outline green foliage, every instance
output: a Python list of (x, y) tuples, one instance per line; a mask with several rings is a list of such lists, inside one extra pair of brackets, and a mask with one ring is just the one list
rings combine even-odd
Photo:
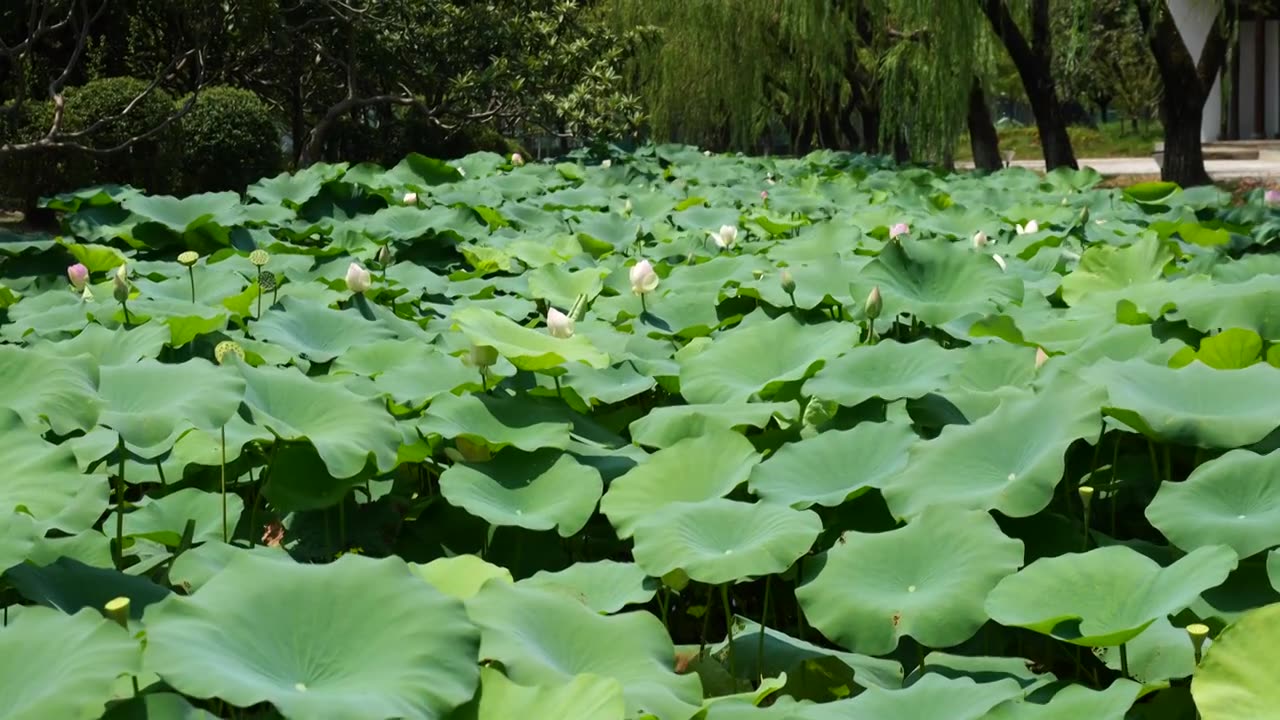
[[(275, 175), (281, 169), (280, 128), (275, 113), (255, 94), (247, 90), (215, 85), (201, 90), (190, 110), (182, 117), (180, 123), (181, 183), (186, 192), (240, 191), (260, 177)], [(190, 98), (182, 98), (177, 103), (180, 108)]]

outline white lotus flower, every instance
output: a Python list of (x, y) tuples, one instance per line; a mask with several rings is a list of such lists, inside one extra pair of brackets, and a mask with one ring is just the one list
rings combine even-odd
[(1033, 219), (1028, 221), (1025, 226), (1020, 224), (1016, 224), (1016, 233), (1019, 235), (1031, 234), (1039, 231), (1038, 222)]
[(413, 192), (407, 192), (403, 197), (403, 203), (406, 205), (416, 205), (418, 202), (418, 197), (417, 193)]
[(546, 321), (549, 333), (554, 337), (566, 339), (573, 336), (575, 323), (573, 319), (564, 313), (553, 307), (548, 310)]
[(607, 169), (611, 168), (612, 164), (611, 159), (606, 159), (601, 162), (601, 166), (603, 169)]
[(353, 293), (362, 293), (368, 290), (371, 286), (371, 273), (367, 270), (357, 263), (350, 263), (345, 279), (348, 289)]
[(718, 232), (710, 232), (718, 248), (727, 249), (733, 247), (736, 242), (738, 235), (738, 230), (737, 226), (725, 225), (720, 228)]
[(710, 157), (713, 153), (709, 150), (704, 150), (703, 154), (705, 155), (703, 156)]
[(625, 202), (623, 208), (624, 214), (628, 215), (632, 214), (633, 210), (633, 205), (632, 201), (629, 197)]
[(988, 244), (988, 237), (986, 233), (982, 231), (978, 231), (972, 238), (972, 243), (974, 248), (981, 248)]
[(525, 162), (521, 154), (517, 152), (512, 154), (511, 159), (511, 164), (516, 167), (524, 166)]
[(869, 319), (874, 320), (879, 317), (882, 310), (883, 305), (881, 293), (878, 286), (873, 287), (864, 303), (864, 313)]
[(992, 255), (993, 259), (1003, 272), (1007, 270), (1007, 265), (1005, 260), (998, 254)]
[(659, 278), (648, 260), (642, 260), (630, 268), (630, 280), (633, 291), (636, 295), (644, 295), (653, 291), (659, 285)]

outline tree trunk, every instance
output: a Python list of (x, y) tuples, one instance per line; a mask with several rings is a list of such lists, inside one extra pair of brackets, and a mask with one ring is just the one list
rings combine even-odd
[(912, 158), (910, 148), (905, 134), (900, 130), (894, 135), (893, 144), (893, 155), (895, 163), (900, 164), (907, 164), (911, 162)]
[(994, 171), (1001, 169), (1002, 161), (999, 150), (998, 136), (986, 103), (986, 97), (980, 82), (975, 77), (969, 95), (968, 126), (973, 157), (976, 169)]
[(1202, 114), (1205, 98), (1191, 92), (1166, 91), (1162, 104), (1162, 117), (1164, 125), (1164, 158), (1162, 170), (1162, 180), (1175, 182), (1184, 187), (1213, 184), (1205, 168), (1201, 139)]
[(1034, 0), (1032, 10), (1032, 42), (1028, 42), (1014, 21), (1004, 0), (984, 0), (983, 9), (993, 29), (1004, 45), (1018, 72), (1034, 114), (1047, 170), (1063, 167), (1078, 168), (1067, 130), (1065, 115), (1058, 98), (1051, 68), (1052, 53), (1049, 36), (1049, 0)]

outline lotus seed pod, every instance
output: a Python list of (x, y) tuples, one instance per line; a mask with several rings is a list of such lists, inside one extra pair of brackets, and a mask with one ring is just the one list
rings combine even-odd
[(1204, 644), (1210, 631), (1209, 627), (1200, 623), (1194, 623), (1189, 625), (1185, 629), (1192, 642), (1194, 651), (1195, 661), (1198, 666), (1201, 659)]
[(258, 267), (262, 267), (268, 264), (270, 257), (268, 253), (264, 250), (259, 249), (250, 253), (249, 259), (252, 264)]
[(1093, 487), (1085, 485), (1078, 488), (1078, 493), (1083, 505), (1086, 509), (1090, 507), (1095, 491)]
[(793, 276), (788, 270), (785, 269), (781, 271), (780, 278), (782, 289), (789, 294), (794, 293), (796, 287), (796, 283)]
[(275, 274), (270, 272), (265, 272), (260, 276), (258, 283), (261, 290), (265, 292), (271, 292), (277, 288), (277, 279)]
[(484, 345), (472, 345), (470, 352), (470, 359), (472, 364), (477, 367), (484, 368), (490, 367), (496, 363), (498, 358), (498, 353), (496, 349), (490, 346)]
[(189, 268), (195, 265), (199, 259), (199, 254), (194, 251), (186, 251), (178, 255), (177, 260), (179, 264)]
[(243, 348), (238, 343), (229, 340), (218, 343), (215, 347), (214, 354), (216, 362), (221, 366), (228, 357), (233, 355), (242, 361), (246, 358)]
[(879, 317), (883, 306), (882, 297), (878, 285), (872, 289), (867, 298), (864, 305), (864, 312), (867, 318), (874, 320)]
[(113, 599), (107, 602), (104, 607), (105, 614), (123, 628), (128, 629), (128, 625), (129, 611), (131, 602), (129, 598), (121, 596)]

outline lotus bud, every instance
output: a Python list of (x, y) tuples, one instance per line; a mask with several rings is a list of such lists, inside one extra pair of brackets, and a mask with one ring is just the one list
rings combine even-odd
[(601, 162), (601, 169), (607, 169), (611, 168), (612, 164), (612, 159), (606, 159)]
[(252, 264), (260, 268), (266, 266), (271, 258), (265, 250), (258, 249), (250, 253), (249, 260)]
[(1271, 207), (1280, 207), (1280, 190), (1270, 189), (1264, 193), (1264, 200), (1265, 204)]
[(516, 167), (524, 166), (525, 162), (521, 154), (517, 152), (512, 154), (511, 159), (511, 164)]
[(659, 278), (648, 260), (642, 260), (630, 268), (630, 281), (634, 294), (642, 296), (655, 290), (659, 283)]
[(780, 277), (781, 287), (788, 295), (793, 294), (796, 288), (796, 283), (791, 273), (786, 268), (781, 271)]
[(767, 190), (762, 190), (760, 194), (761, 198), (766, 204), (769, 198), (769, 195)]
[(564, 339), (571, 338), (574, 333), (574, 320), (567, 315), (553, 307), (548, 310), (546, 321), (549, 333), (554, 337)]
[(418, 197), (417, 193), (413, 192), (408, 192), (403, 195), (402, 201), (404, 205), (418, 205)]
[(624, 204), (623, 210), (625, 215), (631, 215), (633, 211), (633, 205), (632, 201), (629, 197)]
[(369, 289), (371, 285), (371, 273), (357, 263), (351, 263), (346, 274), (346, 281), (347, 287), (351, 292), (356, 294), (363, 293)]
[(89, 272), (86, 266), (80, 263), (77, 263), (67, 268), (67, 274), (70, 281), (75, 290), (80, 291), (85, 288), (89, 276)]
[(890, 239), (895, 238), (901, 235), (907, 234), (909, 231), (909, 226), (905, 223), (897, 223), (890, 228)]
[(183, 266), (189, 268), (194, 266), (199, 261), (199, 254), (194, 251), (186, 251), (178, 255), (177, 262)]
[(713, 153), (709, 150), (704, 150), (703, 155), (706, 157), (710, 157)]
[(113, 295), (117, 302), (123, 303), (127, 301), (130, 290), (130, 286), (128, 280), (128, 275), (127, 266), (123, 264), (118, 267), (116, 272), (113, 277)]
[(1210, 631), (1209, 627), (1200, 623), (1194, 623), (1187, 626), (1185, 629), (1191, 639), (1193, 646), (1195, 662), (1198, 666), (1202, 658), (1204, 644)]
[(1043, 348), (1037, 346), (1037, 350), (1035, 358), (1035, 366), (1037, 370), (1042, 367), (1049, 357)]
[(731, 248), (736, 242), (738, 234), (738, 230), (736, 226), (724, 225), (716, 232), (711, 233), (717, 247), (724, 249)]
[(1007, 265), (1005, 260), (998, 254), (991, 256), (1001, 270), (1002, 272), (1007, 270)]
[(867, 318), (874, 320), (880, 316), (883, 305), (881, 293), (877, 284), (870, 292), (864, 304), (864, 312)]
[(1090, 218), (1090, 211), (1088, 207), (1084, 207), (1082, 210), (1078, 219), (1078, 224), (1087, 224)]
[(472, 345), (469, 356), (472, 365), (481, 368), (487, 368), (497, 363), (498, 353), (496, 349), (490, 346), (484, 345)]
[(224, 364), (227, 358), (233, 356), (243, 362), (245, 358), (245, 353), (242, 347), (238, 343), (228, 340), (219, 343), (215, 346), (214, 353), (215, 361), (220, 365)]
[(988, 244), (988, 237), (986, 233), (982, 231), (978, 231), (972, 238), (972, 244), (974, 248), (981, 248)]
[(1039, 231), (1038, 221), (1032, 219), (1027, 222), (1025, 226), (1021, 224), (1016, 224), (1016, 234), (1023, 235), (1035, 233)]
[(1086, 485), (1078, 487), (1078, 493), (1083, 506), (1086, 510), (1091, 506), (1091, 502), (1095, 493), (1095, 489), (1093, 487)]
[(769, 172), (766, 177), (767, 184), (772, 185), (777, 184), (772, 173), (773, 172)]
[(121, 596), (113, 599), (107, 602), (104, 607), (105, 614), (123, 628), (128, 629), (128, 621), (131, 602), (128, 597)]
[(385, 244), (380, 247), (376, 257), (377, 262), (384, 268), (391, 264), (393, 256), (388, 244)]

